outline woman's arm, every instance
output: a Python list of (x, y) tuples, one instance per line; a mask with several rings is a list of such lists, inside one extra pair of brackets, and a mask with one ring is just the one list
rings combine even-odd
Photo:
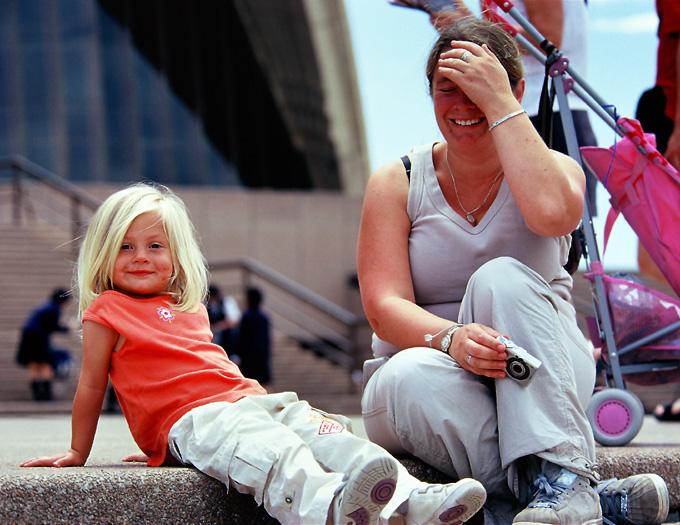
[(411, 225), (406, 210), (409, 183), (402, 164), (398, 159), (377, 170), (369, 180), (365, 195), (358, 240), (357, 261), (358, 275), (363, 306), (372, 327), (377, 336), (402, 348), (423, 345), (424, 326), (420, 326), (421, 334), (418, 338), (415, 328), (420, 323), (414, 318), (421, 315), (415, 305), (408, 256), (408, 239)]
[[(543, 166), (542, 172), (537, 169), (529, 181), (530, 172), (526, 177), (509, 177), (508, 182), (531, 230), (540, 235), (556, 236), (572, 232), (581, 220), (584, 195), (581, 190), (581, 179), (585, 180), (577, 163), (567, 156), (557, 155), (553, 159), (545, 155), (545, 146), (542, 140), (535, 149), (533, 142), (528, 142), (523, 161), (538, 158)], [(528, 20), (543, 36), (554, 44), (557, 48), (561, 48), (564, 26), (564, 11), (563, 0), (555, 0), (548, 3), (544, 0), (524, 0)], [(506, 146), (505, 137), (511, 137), (516, 129), (500, 131), (500, 127), (493, 133), (502, 135), (497, 140), (497, 147), (506, 148), (510, 152), (514, 151), (512, 143)], [(540, 196), (546, 199), (541, 203), (533, 203), (533, 197), (537, 187)], [(524, 29), (519, 26), (515, 27), (526, 37), (531, 39)], [(520, 127), (521, 123), (515, 123), (511, 128)], [(547, 179), (540, 175), (547, 174)], [(534, 130), (528, 129), (532, 135)], [(511, 157), (510, 162), (516, 162)]]
[[(582, 216), (585, 191), (585, 175), (578, 163), (569, 157), (548, 148), (526, 115), (520, 114), (499, 124), (489, 131), (488, 141), (480, 141), (477, 150), (457, 151), (456, 156), (463, 161), (478, 162), (484, 150), (490, 158), (496, 152), (503, 168), (506, 179), (528, 228), (538, 235), (553, 237), (571, 233), (578, 225)], [(524, 81), (520, 81), (513, 91), (510, 86), (506, 71), (486, 45), (480, 46), (470, 42), (452, 42), (452, 50), (441, 54), (440, 72), (461, 88), (472, 102), (485, 114), (489, 126), (507, 116), (522, 109), (520, 103), (523, 95)], [(464, 62), (459, 58), (466, 51), (475, 55)]]
[(582, 219), (585, 194), (585, 174), (577, 162), (568, 156), (548, 148), (543, 141), (528, 118), (512, 118), (491, 131), (498, 154), (504, 169), (506, 179), (515, 200), (528, 228), (536, 234), (548, 237), (556, 237), (568, 234), (575, 230)]
[(98, 421), (107, 387), (111, 354), (119, 336), (117, 332), (103, 325), (90, 321), (85, 321), (83, 325), (83, 361), (77, 389), (74, 400), (72, 414), (72, 434), (71, 447), (68, 452), (54, 456), (33, 458), (20, 465), (25, 467), (40, 466), (50, 466), (59, 467), (84, 465), (90, 453), (96, 430)]

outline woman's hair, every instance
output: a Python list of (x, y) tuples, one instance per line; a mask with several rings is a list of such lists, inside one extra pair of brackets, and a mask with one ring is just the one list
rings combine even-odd
[(173, 271), (167, 293), (176, 301), (175, 307), (179, 310), (192, 310), (205, 298), (208, 285), (208, 273), (205, 259), (198, 242), (196, 232), (183, 202), (168, 187), (139, 183), (114, 193), (104, 201), (92, 217), (78, 256), (76, 271), (77, 285), (79, 292), (79, 310), (81, 315), (103, 291), (114, 289), (112, 278), (114, 265), (125, 235), (132, 222), (143, 213), (153, 212), (158, 214), (168, 240), (173, 266)]
[(426, 70), (430, 93), (432, 93), (432, 86), (440, 55), (451, 48), (451, 40), (474, 42), (479, 45), (486, 44), (490, 50), (499, 60), (507, 72), (511, 86), (514, 89), (519, 81), (523, 76), (523, 65), (519, 48), (513, 37), (508, 34), (501, 26), (483, 19), (468, 17), (460, 20), (442, 31), (438, 39), (433, 46), (427, 61)]

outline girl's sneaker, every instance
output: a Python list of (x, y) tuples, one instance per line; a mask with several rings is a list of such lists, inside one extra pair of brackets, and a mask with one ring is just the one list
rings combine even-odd
[(397, 478), (397, 465), (395, 459), (388, 457), (380, 457), (371, 460), (354, 470), (344, 485), (335, 497), (331, 506), (332, 510), (331, 514), (334, 525), (375, 525), (379, 523), (380, 515), (383, 508), (391, 499), (395, 491)]
[(485, 503), (487, 493), (481, 483), (472, 479), (464, 479), (458, 482), (444, 485), (429, 485), (421, 489), (417, 489), (411, 492), (408, 502), (408, 510), (404, 517), (405, 525), (452, 525), (465, 522), (477, 513)]

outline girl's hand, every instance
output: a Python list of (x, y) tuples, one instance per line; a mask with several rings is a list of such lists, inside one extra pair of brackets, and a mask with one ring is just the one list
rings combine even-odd
[(507, 355), (504, 344), (497, 339), (500, 334), (491, 328), (475, 323), (470, 323), (455, 332), (449, 353), (460, 366), (473, 373), (487, 377), (500, 379), (506, 377), (505, 371)]
[(453, 41), (451, 50), (442, 53), (438, 64), (440, 74), (455, 83), (477, 107), (485, 113), (492, 112), (496, 106), (505, 107), (509, 104), (516, 105), (517, 101), (511, 87), (506, 71), (498, 59), (488, 48), (485, 44), (480, 46), (471, 42)]
[(85, 465), (85, 459), (78, 452), (71, 449), (66, 453), (48, 457), (39, 457), (27, 460), (19, 465), (22, 467), (58, 467), (81, 466)]
[(122, 462), (140, 462), (147, 463), (149, 459), (149, 457), (145, 454), (141, 452), (139, 452), (127, 456), (123, 458)]

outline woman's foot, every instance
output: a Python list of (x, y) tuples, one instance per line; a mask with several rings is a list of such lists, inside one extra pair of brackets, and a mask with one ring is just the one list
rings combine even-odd
[(674, 402), (666, 405), (657, 405), (654, 410), (654, 414), (656, 418), (660, 421), (680, 421), (680, 398)]
[(599, 483), (596, 489), (600, 496), (600, 500), (604, 518), (614, 525), (640, 525), (661, 524), (666, 520), (669, 510), (669, 497), (666, 483), (661, 477), (655, 474), (639, 474), (621, 480), (612, 479)]
[(555, 464), (547, 463), (534, 483), (534, 498), (527, 508), (519, 513), (513, 521), (513, 525), (558, 525), (562, 524), (583, 525), (601, 525), (603, 520), (599, 496), (592, 486), (590, 480)]

